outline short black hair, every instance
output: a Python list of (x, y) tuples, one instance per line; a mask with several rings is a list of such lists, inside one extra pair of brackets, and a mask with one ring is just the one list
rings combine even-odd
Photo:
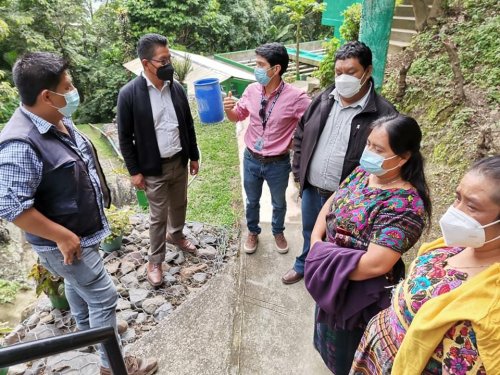
[(281, 76), (285, 73), (288, 67), (289, 63), (289, 58), (288, 53), (284, 45), (280, 43), (275, 42), (262, 45), (256, 48), (255, 53), (260, 56), (266, 59), (268, 63), (272, 66), (279, 65), (281, 66), (280, 75)]
[(336, 53), (335, 58), (335, 62), (338, 60), (345, 60), (351, 58), (357, 58), (360, 64), (366, 69), (372, 65), (372, 53), (369, 47), (365, 43), (358, 41), (352, 41), (344, 44)]
[(159, 34), (152, 33), (146, 34), (139, 39), (137, 47), (137, 53), (140, 59), (151, 60), (154, 56), (156, 48), (159, 46), (167, 47), (168, 43), (167, 38)]
[(47, 89), (55, 91), (61, 80), (62, 76), (68, 68), (68, 62), (58, 55), (53, 53), (45, 52), (31, 52), (23, 55), (15, 62), (12, 73), (14, 83), (18, 90), (22, 103), (28, 106), (33, 106), (36, 102), (36, 100), (41, 91)]
[[(493, 156), (487, 157), (475, 162), (467, 173), (473, 172), (488, 178), (493, 182), (494, 186), (500, 185), (500, 155)], [(500, 189), (497, 188), (495, 193), (491, 198), (495, 203), (500, 205)]]

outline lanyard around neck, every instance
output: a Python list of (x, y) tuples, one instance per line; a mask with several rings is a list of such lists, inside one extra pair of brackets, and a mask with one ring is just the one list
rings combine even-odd
[(263, 129), (265, 131), (266, 126), (270, 116), (277, 101), (280, 95), (284, 88), (284, 81), (282, 81), (278, 90), (271, 104), (270, 109), (266, 112), (265, 110), (268, 103), (264, 96), (264, 89), (262, 90), (261, 97), (261, 107), (259, 113), (259, 115), (261, 118)]

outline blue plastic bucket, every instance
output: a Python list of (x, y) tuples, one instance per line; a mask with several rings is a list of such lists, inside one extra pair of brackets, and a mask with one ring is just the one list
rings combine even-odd
[(195, 96), (201, 122), (208, 124), (215, 123), (223, 121), (224, 117), (222, 94), (219, 81), (217, 78), (206, 78), (194, 82)]

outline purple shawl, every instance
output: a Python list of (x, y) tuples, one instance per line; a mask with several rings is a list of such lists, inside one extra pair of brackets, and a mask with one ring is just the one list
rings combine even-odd
[(374, 278), (362, 281), (352, 281), (347, 277), (354, 270), (365, 251), (361, 250), (340, 247), (334, 243), (326, 242), (317, 242), (311, 249), (306, 259), (304, 276), (306, 288), (318, 305), (318, 322), (328, 324), (329, 328), (334, 328), (351, 330), (357, 327), (364, 327), (373, 316), (390, 305), (390, 289), (385, 288), (390, 285), (384, 276)]

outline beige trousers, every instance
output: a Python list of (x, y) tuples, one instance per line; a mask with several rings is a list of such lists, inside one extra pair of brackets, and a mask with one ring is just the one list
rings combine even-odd
[(187, 192), (188, 170), (187, 165), (183, 164), (181, 156), (172, 160), (162, 161), (162, 174), (159, 176), (149, 176), (145, 177), (146, 189), (146, 194), (149, 202), (150, 218), (150, 226), (149, 230), (150, 238), (149, 263), (160, 263), (164, 261), (165, 257), (165, 249), (166, 233), (168, 233), (173, 240), (184, 238), (183, 229), (185, 222), (187, 202)]

